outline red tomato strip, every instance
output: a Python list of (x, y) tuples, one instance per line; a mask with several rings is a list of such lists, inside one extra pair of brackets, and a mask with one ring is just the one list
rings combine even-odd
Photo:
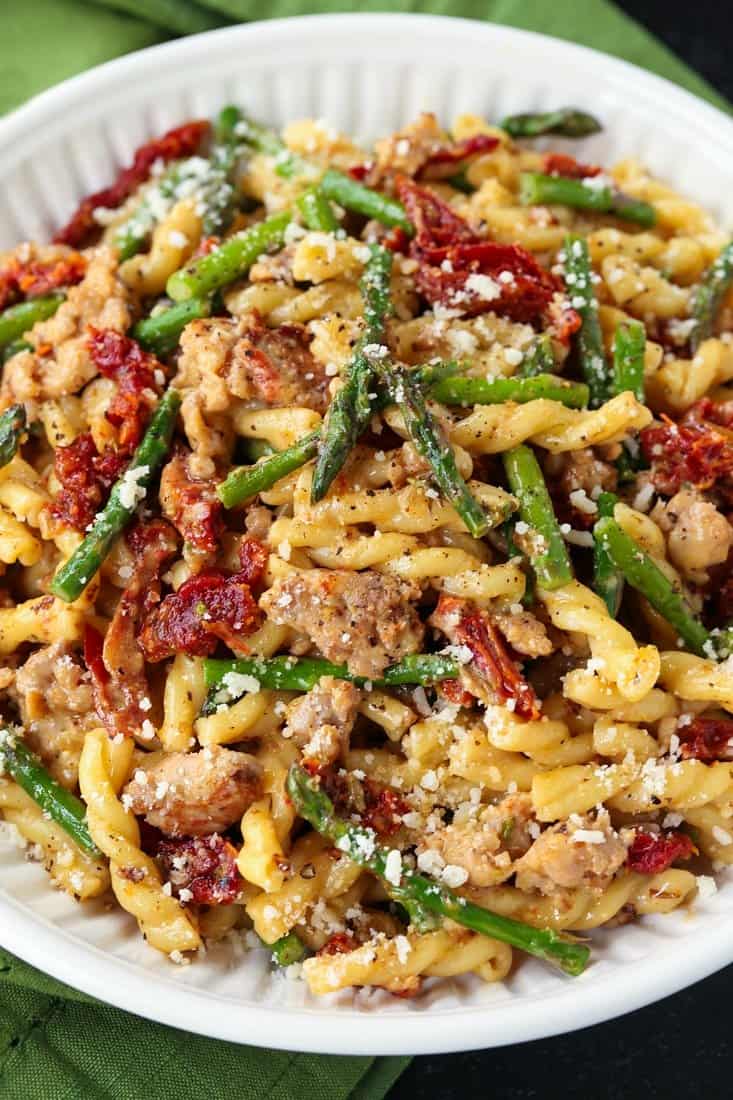
[(153, 166), (156, 162), (166, 163), (194, 154), (211, 127), (207, 120), (196, 120), (173, 129), (137, 149), (131, 165), (121, 170), (113, 184), (84, 198), (67, 224), (57, 232), (53, 241), (79, 247), (85, 245), (90, 237), (98, 228), (94, 215), (98, 208), (117, 208), (144, 182), (150, 177)]
[(688, 859), (698, 851), (688, 835), (678, 832), (669, 832), (661, 834), (655, 834), (638, 829), (627, 855), (627, 865), (630, 870), (640, 873), (653, 875), (666, 871), (675, 861)]

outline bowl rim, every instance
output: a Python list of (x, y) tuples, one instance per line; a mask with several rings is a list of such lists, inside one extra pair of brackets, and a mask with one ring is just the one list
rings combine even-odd
[[(595, 980), (591, 972), (554, 990), (490, 1004), (446, 1008), (430, 1007), (420, 1012), (359, 1013), (334, 1006), (327, 1011), (289, 1005), (267, 1006), (233, 1001), (231, 997), (176, 982), (174, 977), (154, 973), (83, 940), (49, 920), (0, 888), (0, 941), (7, 950), (68, 985), (112, 1005), (174, 1027), (233, 1042), (314, 1053), (373, 1055), (444, 1053), (512, 1044), (588, 1027), (649, 1004), (690, 985), (733, 961), (733, 942), (725, 916), (709, 921), (703, 936), (685, 935), (683, 953), (677, 937), (669, 938), (651, 957), (621, 965), (617, 972)], [(0, 121), (0, 150), (14, 163), (32, 147), (35, 126), (47, 128), (93, 93), (123, 89), (127, 80), (157, 61), (162, 67), (198, 59), (240, 43), (246, 48), (262, 36), (275, 39), (296, 29), (307, 35), (329, 31), (364, 35), (388, 27), (395, 33), (466, 33), (552, 51), (559, 59), (601, 67), (605, 83), (634, 81), (635, 92), (664, 97), (678, 115), (685, 115), (697, 131), (706, 130), (733, 153), (733, 119), (717, 108), (665, 79), (603, 52), (535, 32), (463, 18), (386, 12), (311, 15), (233, 25), (146, 48), (99, 65), (41, 93)]]

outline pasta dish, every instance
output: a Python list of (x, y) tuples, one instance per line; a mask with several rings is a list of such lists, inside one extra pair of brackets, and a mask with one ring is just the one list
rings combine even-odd
[(143, 145), (107, 188), (86, 197), (50, 244), (25, 242), (0, 257), (0, 815), (57, 887), (82, 902), (107, 895), (135, 921), (147, 943), (180, 965), (217, 939), (269, 950), (272, 964), (320, 995), (363, 985), (413, 997), (427, 980), (469, 974), (499, 982), (528, 954), (575, 976), (593, 962), (588, 932), (706, 901), (733, 847), (733, 389), (733, 248), (707, 212), (629, 159), (605, 169), (570, 156), (568, 141), (601, 129), (595, 117), (574, 108), (510, 116), (497, 125), (464, 114), (446, 131), (430, 113), (365, 150), (321, 120), (292, 121), (280, 135), (228, 106), (212, 121), (190, 121)]

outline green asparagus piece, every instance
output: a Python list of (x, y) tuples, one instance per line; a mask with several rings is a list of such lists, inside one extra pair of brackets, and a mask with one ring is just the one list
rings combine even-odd
[(733, 624), (729, 624), (728, 626), (721, 629), (716, 629), (711, 632), (711, 637), (717, 655), (721, 661), (733, 655)]
[(203, 231), (206, 236), (218, 233), (228, 225), (233, 214), (234, 188), (230, 178), (236, 162), (240, 139), (236, 135), (236, 124), (239, 118), (239, 110), (234, 107), (225, 107), (220, 114), (217, 123), (214, 143), (208, 162), (198, 156), (187, 158), (171, 165), (154, 185), (150, 187), (128, 219), (117, 229), (114, 240), (121, 262), (142, 251), (155, 227), (178, 200), (196, 193), (197, 205), (203, 208)]
[(534, 340), (526, 353), (518, 369), (517, 376), (525, 378), (543, 374), (554, 374), (557, 366), (552, 346), (552, 341), (549, 333), (541, 333)]
[(174, 351), (178, 345), (182, 331), (188, 323), (199, 318), (208, 316), (211, 308), (208, 299), (193, 298), (162, 310), (140, 320), (132, 329), (132, 336), (147, 350), (152, 352), (158, 357), (162, 357)]
[(391, 227), (401, 227), (408, 236), (413, 236), (414, 229), (403, 206), (399, 201), (374, 190), (336, 170), (329, 168), (321, 179), (320, 186), (323, 193), (327, 198), (352, 211)]
[(554, 204), (609, 214), (651, 228), (656, 222), (656, 211), (650, 204), (622, 195), (610, 186), (595, 186), (582, 180), (533, 172), (520, 173), (519, 198), (521, 205), (541, 205)]
[(316, 455), (320, 436), (318, 430), (310, 433), (288, 448), (262, 460), (253, 466), (244, 466), (233, 469), (224, 481), (217, 486), (217, 494), (227, 509), (233, 508), (257, 494), (270, 488), (283, 477), (302, 466)]
[(176, 162), (170, 166), (155, 184), (151, 185), (129, 217), (117, 229), (114, 235), (114, 243), (121, 262), (127, 260), (142, 250), (156, 225), (161, 219), (161, 211), (167, 213), (174, 203), (178, 188), (194, 180), (192, 165), (200, 164), (199, 157)]
[(385, 321), (391, 310), (390, 293), (392, 253), (378, 245), (372, 245), (370, 258), (366, 265), (360, 286), (364, 302), (364, 330), (356, 345), (346, 372), (345, 382), (332, 400), (325, 419), (312, 482), (311, 498), (314, 503), (323, 498), (357, 440), (365, 429), (374, 410), (374, 389), (378, 366), (388, 351), (383, 345)]
[[(517, 543), (515, 536), (516, 516), (512, 515), (504, 523), (503, 530), (506, 547), (506, 554), (509, 559), (517, 557), (527, 560), (521, 548)], [(521, 600), (522, 605), (529, 608), (534, 604), (536, 587), (534, 575), (531, 569), (527, 569), (525, 590)]]
[(473, 537), (479, 538), (486, 534), (491, 525), (480, 503), (473, 494), (457, 468), (455, 456), (440, 426), (428, 409), (420, 386), (413, 381), (407, 373), (398, 372), (386, 359), (380, 363), (379, 372), (392, 399), (400, 410), (406, 430), (417, 452), (424, 457), (430, 466), (434, 479), (446, 501), (451, 504)]
[(238, 441), (238, 450), (242, 451), (250, 462), (255, 463), (264, 458), (270, 457), (278, 453), (274, 447), (264, 439), (258, 438), (243, 438)]
[(467, 177), (465, 168), (460, 171), (445, 181), (463, 194), (470, 195), (476, 191), (476, 187), (471, 183)]
[[(204, 659), (204, 681), (209, 691), (201, 714), (211, 714), (222, 704), (229, 705), (246, 692), (237, 683), (236, 676), (249, 676), (254, 678), (262, 688), (274, 690), (306, 692), (312, 689), (322, 677), (327, 676), (350, 681), (360, 686), (370, 683), (377, 687), (393, 687), (418, 684), (425, 686), (459, 676), (460, 667), (456, 660), (443, 654), (419, 654), (409, 656), (386, 669), (380, 680), (369, 681), (365, 678), (351, 674), (346, 665), (338, 665), (321, 658), (298, 658), (287, 656), (279, 656), (267, 659), (246, 658), (238, 659)], [(231, 686), (226, 681), (230, 675), (233, 679)]]
[(0, 349), (20, 338), (34, 326), (37, 322), (45, 320), (52, 316), (63, 302), (65, 297), (64, 293), (56, 293), (45, 296), (34, 298), (9, 307), (0, 314)]
[(298, 198), (297, 202), (304, 224), (309, 230), (334, 233), (338, 230), (339, 224), (331, 204), (319, 187), (312, 187), (307, 190)]
[(283, 936), (272, 944), (266, 945), (271, 950), (273, 962), (278, 966), (284, 968), (301, 961), (306, 955), (306, 947), (294, 931)]
[(722, 301), (733, 282), (733, 240), (725, 246), (712, 264), (703, 275), (692, 297), (691, 313), (695, 323), (690, 336), (690, 346), (694, 355), (702, 341), (712, 334), (715, 320)]
[(295, 177), (314, 178), (318, 173), (314, 166), (294, 152), (290, 151), (282, 140), (275, 132), (244, 116), (237, 124), (236, 132), (239, 139), (259, 152), (275, 159), (275, 171), (282, 178), (290, 179)]
[[(601, 542), (595, 540), (594, 549), (594, 564), (593, 587), (595, 591), (604, 601), (612, 618), (616, 618), (620, 606), (624, 581), (622, 574), (618, 571)], [(608, 517), (613, 518), (615, 506), (619, 499), (614, 493), (604, 492), (599, 495), (597, 502), (599, 518)]]
[(544, 113), (524, 113), (506, 117), (501, 123), (501, 128), (515, 138), (540, 136), (546, 134), (555, 134), (571, 138), (580, 138), (600, 132), (602, 128), (601, 123), (591, 114), (571, 107), (567, 107)]
[(90, 836), (86, 820), (86, 807), (80, 799), (56, 782), (18, 735), (8, 728), (2, 728), (0, 732), (0, 772), (7, 771), (15, 781), (51, 819), (61, 826), (76, 844), (90, 856), (101, 859), (102, 855)]
[(709, 656), (714, 647), (710, 635), (704, 626), (694, 616), (683, 597), (674, 588), (670, 581), (638, 543), (627, 534), (613, 518), (603, 516), (594, 526), (594, 538), (607, 555), (609, 560), (631, 586), (643, 595), (662, 617), (671, 624), (688, 647), (699, 656)]
[[(255, 495), (272, 487), (276, 482), (314, 457), (317, 451), (319, 432), (313, 432), (285, 450), (267, 457), (253, 466), (244, 466), (233, 469), (225, 480), (217, 487), (217, 492), (225, 507), (232, 508)], [(460, 368), (458, 364), (449, 361), (441, 363), (427, 364), (409, 371), (409, 377), (424, 386), (430, 386), (456, 373)], [(389, 395), (380, 390), (374, 403), (372, 411), (376, 411), (390, 403)], [(258, 442), (250, 439), (250, 445)]]
[(540, 587), (552, 590), (568, 583), (573, 579), (573, 572), (569, 556), (553, 508), (540, 466), (534, 453), (528, 446), (522, 444), (504, 453), (503, 460), (508, 482), (512, 493), (517, 497), (521, 519), (530, 529), (526, 536), (532, 543), (528, 556)]
[(33, 346), (28, 342), (19, 338), (3, 348), (0, 357), (3, 364), (14, 356), (22, 351), (33, 350)]
[(590, 954), (588, 947), (563, 936), (550, 929), (537, 929), (516, 920), (499, 915), (472, 903), (438, 882), (401, 866), (398, 879), (390, 865), (390, 851), (376, 844), (374, 830), (350, 823), (336, 816), (332, 802), (305, 770), (294, 764), (288, 772), (287, 790), (299, 815), (348, 857), (386, 882), (390, 896), (409, 910), (452, 920), (479, 933), (499, 940), (560, 967), (566, 973), (575, 976), (584, 970)]
[(490, 378), (480, 377), (449, 377), (432, 386), (431, 394), (436, 400), (449, 404), (465, 405), (501, 403), (507, 401), (524, 403), (538, 399), (547, 399), (559, 402), (570, 408), (585, 408), (589, 399), (589, 387), (583, 383), (570, 382), (550, 374), (537, 374), (530, 377)]
[(617, 325), (614, 342), (613, 377), (613, 390), (616, 395), (630, 390), (641, 404), (645, 402), (644, 384), (644, 370), (646, 337), (644, 324), (637, 321)]
[(598, 305), (593, 286), (591, 266), (587, 243), (583, 237), (568, 235), (565, 239), (563, 251), (566, 290), (572, 306), (581, 315), (582, 323), (578, 335), (578, 348), (582, 371), (590, 390), (590, 406), (599, 407), (609, 397), (611, 386), (611, 376), (604, 350), (602, 334), (598, 317)]
[(619, 485), (628, 484), (635, 481), (639, 471), (649, 467), (637, 443), (633, 453), (629, 448), (627, 440), (622, 445), (622, 449), (621, 453), (614, 463), (617, 471)]
[(124, 529), (133, 517), (169, 450), (181, 401), (178, 392), (170, 388), (162, 397), (136, 450), (126, 471), (113, 487), (106, 505), (96, 516), (91, 529), (82, 542), (57, 572), (51, 584), (51, 593), (63, 600), (71, 603), (79, 597), (106, 557), (115, 539)]
[(0, 467), (7, 465), (17, 452), (26, 427), (26, 416), (24, 406), (19, 403), (6, 409), (0, 416)]
[(167, 282), (167, 293), (175, 302), (204, 297), (244, 276), (257, 259), (270, 248), (282, 246), (286, 229), (291, 220), (291, 211), (281, 211), (239, 233), (228, 238), (209, 253), (192, 260), (185, 266), (172, 274)]

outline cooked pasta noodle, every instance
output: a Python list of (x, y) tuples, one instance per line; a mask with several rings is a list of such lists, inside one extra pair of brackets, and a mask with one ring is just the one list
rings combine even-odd
[[(316, 996), (365, 985), (412, 997), (429, 980), (507, 980), (524, 952), (582, 970), (587, 948), (571, 936), (704, 900), (714, 874), (733, 862), (733, 523), (733, 331), (733, 251), (707, 211), (632, 160), (601, 169), (511, 134), (476, 115), (461, 115), (448, 130), (427, 113), (365, 150), (321, 120), (293, 120), (279, 136), (245, 120), (233, 128), (187, 124), (166, 135), (153, 169), (117, 208), (96, 212), (94, 195), (49, 247), (27, 242), (0, 257), (1, 306), (36, 312), (19, 348), (6, 347), (0, 387), (0, 810), (59, 887), (81, 900), (105, 895), (136, 920), (147, 942), (179, 963), (208, 941), (245, 949), (259, 942)], [(51, 317), (36, 293), (38, 279), (65, 299)]]

